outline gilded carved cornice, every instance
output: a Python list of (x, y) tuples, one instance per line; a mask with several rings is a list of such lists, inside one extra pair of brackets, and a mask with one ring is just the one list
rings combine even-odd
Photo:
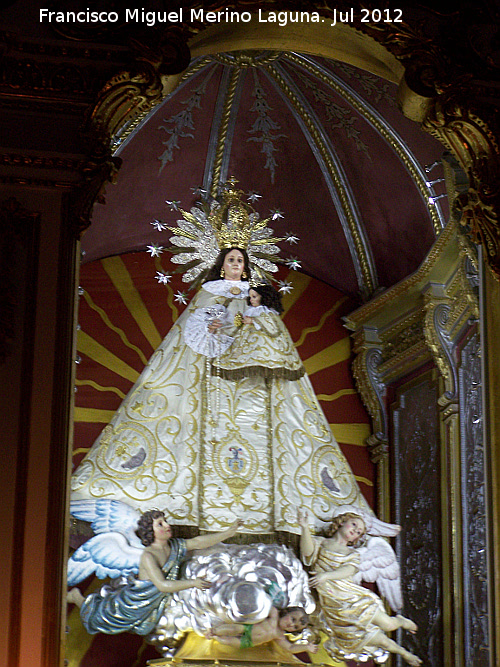
[(132, 67), (121, 72), (108, 81), (99, 94), (96, 103), (89, 116), (89, 124), (93, 132), (110, 142), (112, 138), (130, 122), (150, 111), (163, 99), (166, 90), (168, 78), (183, 71), (189, 65), (190, 53), (183, 32), (175, 28), (171, 28), (162, 33), (152, 32), (151, 40), (148, 44), (135, 40), (131, 41), (136, 54), (136, 61)]
[[(461, 92), (453, 88), (453, 94), (440, 95), (421, 126), (442, 142), (457, 158), (469, 181), (469, 188), (455, 197), (454, 206), (460, 213), (460, 223), (472, 242), (483, 245), (488, 263), (496, 275), (500, 277), (500, 155), (498, 143), (499, 138), (489, 123), (463, 104)], [(475, 97), (474, 87), (471, 85), (466, 96)]]

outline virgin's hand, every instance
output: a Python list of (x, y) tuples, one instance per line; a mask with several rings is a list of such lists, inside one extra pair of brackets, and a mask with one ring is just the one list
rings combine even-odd
[(222, 327), (222, 321), (220, 320), (213, 320), (208, 327), (208, 331), (211, 333), (215, 333), (216, 331)]
[(307, 652), (312, 653), (317, 653), (319, 649), (319, 645), (315, 644), (309, 643), (306, 647)]
[(316, 587), (322, 583), (328, 581), (330, 577), (329, 573), (323, 572), (325, 573), (320, 573), (313, 576), (309, 579), (309, 583), (310, 587)]
[(194, 587), (203, 590), (209, 589), (212, 585), (213, 584), (209, 581), (205, 579), (201, 578), (198, 578), (194, 580)]
[(248, 316), (246, 316), (242, 318), (243, 323), (248, 325), (251, 324), (252, 324), (252, 318)]

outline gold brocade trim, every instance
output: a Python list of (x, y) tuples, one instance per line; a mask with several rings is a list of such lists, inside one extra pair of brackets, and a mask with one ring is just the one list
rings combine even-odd
[(364, 284), (369, 293), (373, 292), (375, 288), (374, 281), (370, 269), (370, 265), (368, 259), (353, 212), (350, 205), (348, 196), (336, 167), (331, 158), (323, 140), (317, 129), (311, 119), (281, 75), (272, 65), (265, 65), (263, 68), (275, 79), (294, 107), (310, 133), (328, 169), (330, 175), (335, 184), (344, 213), (349, 226), (356, 252), (360, 265)]
[(278, 368), (274, 369), (261, 366), (253, 366), (237, 369), (225, 369), (212, 364), (211, 371), (212, 375), (227, 380), (234, 381), (238, 381), (248, 377), (261, 377), (267, 379), (281, 379), (293, 381), (300, 379), (305, 373), (304, 366), (297, 370), (292, 370), (284, 368)]
[[(336, 83), (333, 78), (328, 77), (317, 68), (311, 64), (304, 61), (296, 55), (288, 53), (285, 58), (306, 70), (334, 90), (354, 108), (364, 118), (370, 123), (391, 147), (402, 161), (422, 195), (426, 202), (429, 195), (429, 191), (425, 180), (418, 172), (413, 162), (408, 159), (405, 149), (404, 144), (395, 140), (380, 121), (372, 114), (353, 96)], [(431, 206), (429, 212), (433, 225), (436, 236), (443, 230), (435, 207)]]

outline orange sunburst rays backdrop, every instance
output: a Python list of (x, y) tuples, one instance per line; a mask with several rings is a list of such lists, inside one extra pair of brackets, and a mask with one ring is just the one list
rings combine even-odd
[[(161, 285), (154, 279), (156, 271), (171, 271), (171, 264), (165, 256), (153, 259), (145, 252), (111, 257), (82, 266), (80, 279), (79, 326), (77, 345), (79, 362), (77, 367), (73, 464), (75, 469), (112, 416), (143, 369), (149, 358), (185, 307), (175, 300), (175, 293), (188, 291), (179, 274), (175, 275), (169, 285)], [(293, 283), (294, 290), (283, 297), (284, 312), (283, 318), (295, 343), (329, 423), (353, 470), (362, 491), (369, 503), (373, 505), (373, 484), (374, 472), (364, 441), (370, 433), (369, 418), (356, 392), (350, 370), (352, 358), (349, 335), (342, 323), (342, 317), (353, 308), (348, 299), (338, 291), (298, 272), (281, 270), (279, 277)], [(88, 635), (82, 625), (76, 608), (69, 608), (66, 656), (71, 667), (142, 667), (158, 655), (153, 647), (147, 646), (139, 636), (126, 633), (118, 636)], [(94, 578), (85, 592), (89, 593), (101, 583)]]

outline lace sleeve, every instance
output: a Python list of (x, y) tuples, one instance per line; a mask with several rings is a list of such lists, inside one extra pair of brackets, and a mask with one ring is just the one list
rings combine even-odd
[(185, 324), (184, 331), (184, 339), (187, 345), (194, 351), (210, 358), (218, 356), (222, 354), (229, 348), (233, 341), (233, 337), (227, 335), (219, 331), (215, 333), (211, 333), (207, 330), (211, 322), (216, 319), (220, 319), (224, 321), (226, 317), (226, 310), (224, 306), (220, 305), (216, 305), (196, 309), (188, 318)]

